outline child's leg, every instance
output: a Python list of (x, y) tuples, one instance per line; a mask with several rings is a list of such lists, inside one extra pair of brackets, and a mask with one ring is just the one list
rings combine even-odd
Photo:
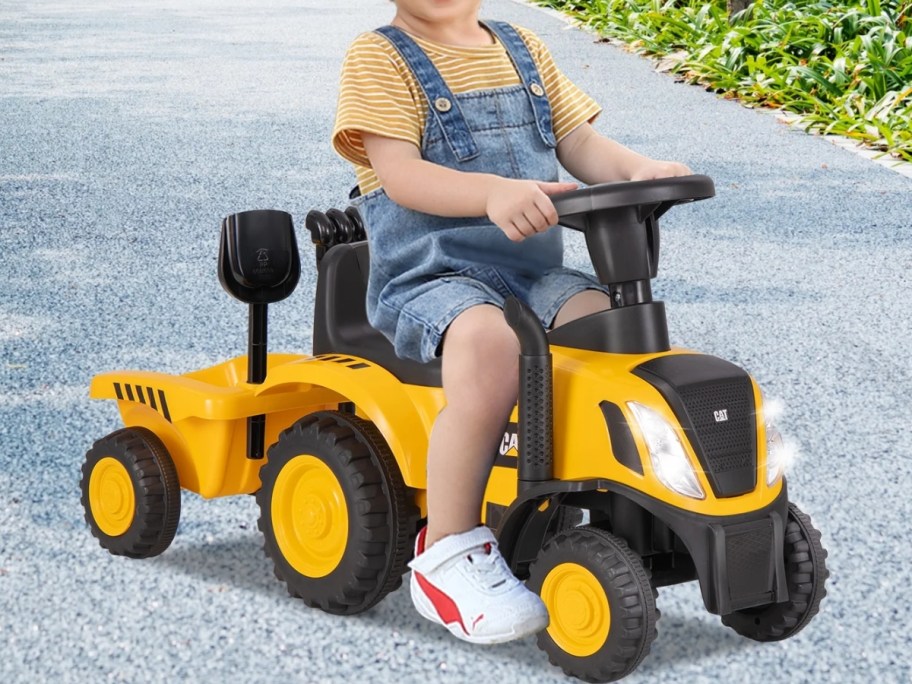
[(519, 343), (498, 307), (484, 304), (471, 307), (457, 317), (447, 329), (443, 344), (442, 377), (447, 404), (438, 416), (431, 433), (428, 454), (428, 523), (426, 547), (445, 536), (466, 531), (479, 524), (482, 499), (497, 447), (517, 397)]
[(576, 319), (611, 308), (611, 301), (609, 296), (601, 291), (589, 289), (575, 294), (562, 305), (555, 318), (552, 327), (555, 328)]
[[(443, 345), (443, 385), (447, 403), (437, 418), (430, 437), (428, 456), (428, 526), (426, 541), (428, 547), (441, 537), (469, 530), (480, 522), (481, 505), (496, 448), (516, 400), (518, 389), (518, 340), (507, 324), (500, 309), (492, 305), (478, 305), (464, 311), (448, 326)], [(559, 310), (554, 322), (554, 327), (593, 313), (611, 308), (610, 297), (598, 290), (584, 290), (571, 297)]]
[(416, 541), (415, 558), (411, 562), (410, 594), (417, 611), (428, 620), (446, 627), (456, 637), (475, 643), (498, 643), (530, 635), (546, 628), (550, 619), (541, 599), (514, 576), (497, 547), (497, 541), (490, 528), (478, 526), (483, 496), (497, 444), (517, 396), (519, 343), (497, 306), (486, 304), (469, 307), (450, 324), (443, 343), (443, 383), (447, 404), (437, 418), (431, 435), (428, 457), (428, 526), (421, 531)]

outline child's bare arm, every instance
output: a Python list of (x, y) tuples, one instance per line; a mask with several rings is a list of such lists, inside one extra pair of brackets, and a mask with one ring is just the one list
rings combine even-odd
[(688, 175), (693, 172), (686, 166), (678, 162), (660, 161), (643, 156), (616, 142), (597, 133), (588, 123), (583, 123), (560, 141), (557, 148), (558, 157), (561, 163), (572, 175), (589, 184), (626, 180), (645, 180), (664, 177)]
[(543, 231), (557, 222), (557, 215), (548, 195), (575, 189), (576, 183), (557, 183), (510, 179), (492, 174), (456, 171), (422, 159), (418, 148), (410, 142), (364, 133), (363, 142), (368, 158), (386, 193), (394, 202), (411, 209), (439, 216), (462, 217), (487, 216), (512, 240), (519, 241), (535, 233)]

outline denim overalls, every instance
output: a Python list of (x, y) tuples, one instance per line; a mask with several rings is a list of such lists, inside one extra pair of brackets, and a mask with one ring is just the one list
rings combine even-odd
[[(453, 218), (430, 215), (396, 205), (381, 188), (355, 199), (367, 229), (371, 257), (366, 309), (370, 323), (392, 341), (398, 356), (426, 362), (439, 355), (439, 346), (445, 330), (457, 315), (474, 305), (489, 303), (501, 307), (506, 297), (513, 294), (527, 303), (549, 328), (560, 307), (573, 295), (588, 288), (608, 291), (589, 275), (563, 267), (562, 229), (556, 226), (518, 242), (511, 241), (487, 217)], [(422, 158), (459, 171), (493, 173), (508, 178), (557, 181), (558, 171), (550, 105), (530, 52), (515, 28), (504, 22), (486, 22), (486, 26), (506, 48), (523, 84), (454, 95), (422, 49), (405, 33), (391, 25), (376, 30), (394, 45), (416, 78), (428, 102), (427, 122), (422, 138)]]

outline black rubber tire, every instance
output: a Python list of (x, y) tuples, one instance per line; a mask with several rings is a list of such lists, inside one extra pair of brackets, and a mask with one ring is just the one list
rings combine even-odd
[[(260, 471), (261, 487), (256, 496), (261, 513), (258, 524), (264, 536), (264, 552), (273, 561), (276, 577), (286, 584), (289, 594), (303, 600), (308, 605), (332, 614), (349, 615), (367, 611), (399, 586), (412, 554), (419, 512), (405, 484), (394, 456), (377, 428), (371, 423), (348, 413), (326, 411), (308, 415), (283, 432), (268, 452), (268, 461)], [(315, 456), (328, 466), (342, 487), (349, 519), (349, 528), (346, 546), (338, 565), (326, 576), (315, 578), (300, 573), (284, 557), (277, 542), (270, 513), (275, 483), (280, 471), (291, 459), (303, 453)]]
[(754, 640), (764, 642), (784, 640), (794, 635), (804, 628), (819, 611), (819, 606), (826, 593), (825, 583), (830, 574), (825, 563), (827, 552), (821, 544), (821, 534), (812, 524), (810, 518), (793, 503), (789, 503), (789, 513), (785, 533), (785, 567), (789, 601), (736, 611), (721, 618), (723, 623), (741, 635)]
[(592, 655), (581, 657), (566, 652), (553, 640), (548, 630), (540, 632), (537, 638), (538, 646), (547, 653), (552, 664), (560, 667), (566, 674), (590, 682), (608, 682), (620, 679), (631, 673), (644, 659), (657, 635), (656, 623), (661, 614), (656, 607), (656, 592), (651, 582), (649, 573), (638, 556), (630, 550), (625, 541), (606, 531), (587, 525), (565, 531), (548, 541), (531, 566), (527, 586), (539, 594), (549, 572), (562, 563), (578, 564), (593, 573), (605, 592), (611, 614), (611, 626), (604, 644)]
[[(177, 472), (169, 453), (158, 437), (147, 428), (135, 427), (118, 430), (95, 442), (86, 455), (80, 485), (82, 493), (81, 500), (88, 525), (101, 546), (113, 554), (136, 558), (154, 557), (166, 550), (173, 540), (179, 523), (181, 504), (181, 495)], [(114, 458), (124, 466), (132, 482), (135, 510), (133, 519), (128, 529), (120, 535), (112, 536), (103, 532), (96, 521), (91, 508), (89, 489), (91, 475), (98, 462), (105, 457)]]

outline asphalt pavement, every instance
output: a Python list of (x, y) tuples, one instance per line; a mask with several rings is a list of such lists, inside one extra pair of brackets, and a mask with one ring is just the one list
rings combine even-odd
[[(83, 521), (78, 484), (82, 459), (94, 440), (121, 426), (114, 403), (89, 401), (86, 390), (93, 374), (122, 367), (185, 373), (245, 352), (246, 310), (220, 290), (215, 269), (220, 218), (248, 208), (283, 208), (296, 218), (304, 271), (296, 294), (271, 310), (271, 349), (305, 353), (310, 350), (314, 270), (302, 222), (308, 209), (345, 205), (353, 174), (329, 146), (339, 66), (350, 40), (392, 18), (387, 0), (316, 0), (4, 1), (0, 6), (0, 636), (0, 682), (260, 682), (564, 682), (532, 639), (494, 647), (465, 645), (420, 619), (402, 589), (359, 618), (331, 617), (288, 597), (264, 555), (252, 496), (207, 501), (185, 492), (180, 530), (169, 551), (145, 562), (112, 557), (100, 548)], [(660, 590), (659, 639), (629, 682), (909, 682), (912, 678), (910, 635), (912, 423), (909, 351), (912, 252), (912, 180), (753, 109), (655, 72), (650, 62), (574, 28), (547, 12), (511, 0), (486, 0), (482, 14), (532, 28), (549, 44), (561, 69), (605, 107), (596, 128), (647, 155), (681, 161), (716, 180), (717, 198), (673, 210), (663, 221), (661, 265), (653, 290), (666, 304), (673, 343), (722, 356), (750, 370), (767, 393), (784, 401), (783, 428), (799, 442), (802, 454), (788, 477), (791, 495), (822, 530), (832, 574), (820, 615), (794, 639), (765, 645), (743, 640), (705, 611), (694, 583)], [(580, 235), (567, 235), (569, 265), (590, 268)]]

